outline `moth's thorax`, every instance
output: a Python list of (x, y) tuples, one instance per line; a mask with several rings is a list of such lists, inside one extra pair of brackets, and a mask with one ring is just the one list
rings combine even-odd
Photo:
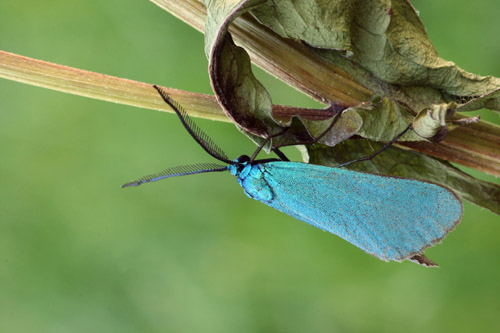
[[(254, 164), (249, 163), (251, 162), (243, 162), (245, 163), (231, 165), (230, 168), (231, 173), (237, 176), (237, 180), (244, 190), (246, 195), (252, 198), (260, 201), (265, 203), (269, 203), (273, 199), (274, 195), (272, 189), (267, 182), (264, 175), (265, 165), (260, 163)], [(242, 169), (237, 173), (233, 173), (232, 170), (236, 169), (238, 166)], [(235, 169), (231, 169), (232, 167)]]
[(232, 175), (236, 176), (239, 178), (245, 178), (251, 170), (252, 166), (249, 162), (245, 162), (243, 163), (234, 163), (228, 166), (228, 169)]
[(242, 177), (244, 178), (249, 172), (251, 168), (250, 159), (249, 157), (245, 155), (241, 155), (241, 156), (234, 160), (234, 162), (228, 166), (228, 169), (232, 175), (237, 176), (240, 178)]

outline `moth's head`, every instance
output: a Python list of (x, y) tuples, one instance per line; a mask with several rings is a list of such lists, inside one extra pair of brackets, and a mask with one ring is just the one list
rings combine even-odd
[(231, 173), (231, 174), (235, 175), (235, 176), (240, 174), (240, 173), (250, 161), (250, 157), (246, 155), (242, 155), (240, 156), (233, 161), (235, 162), (228, 167), (228, 168)]
[(238, 157), (235, 161), (235, 163), (241, 164), (245, 164), (250, 161), (250, 157), (246, 155), (242, 155)]

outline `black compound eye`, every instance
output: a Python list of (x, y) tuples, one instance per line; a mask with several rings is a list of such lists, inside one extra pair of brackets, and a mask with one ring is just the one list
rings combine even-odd
[(250, 161), (250, 157), (246, 155), (242, 155), (240, 156), (236, 159), (238, 163), (244, 163)]

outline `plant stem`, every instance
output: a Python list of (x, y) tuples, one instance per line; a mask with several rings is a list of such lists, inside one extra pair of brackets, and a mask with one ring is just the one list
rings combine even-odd
[[(16, 81), (82, 96), (138, 107), (163, 111), (172, 112), (150, 84), (120, 78), (55, 64), (10, 53), (0, 50), (0, 77)], [(443, 143), (433, 144), (422, 142), (401, 144), (434, 156), (470, 167), (500, 177), (500, 127), (483, 122), (462, 127), (451, 132)], [(227, 122), (229, 121), (213, 96), (163, 87), (170, 95), (182, 105), (191, 116)], [(273, 112), (278, 115), (287, 116), (298, 114), (309, 119), (322, 118), (321, 110), (316, 110), (317, 115), (311, 112), (314, 110), (274, 105)]]
[[(163, 101), (151, 84), (120, 78), (55, 64), (18, 55), (0, 50), (0, 77), (41, 87), (96, 99), (154, 110), (173, 112)], [(229, 120), (224, 114), (213, 96), (204, 94), (195, 93), (164, 87), (166, 92), (183, 106), (191, 116), (229, 122)]]

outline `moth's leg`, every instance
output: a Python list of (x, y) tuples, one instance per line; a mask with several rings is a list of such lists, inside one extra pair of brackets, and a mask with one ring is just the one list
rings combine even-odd
[(326, 135), (333, 127), (340, 118), (342, 114), (343, 109), (342, 111), (337, 112), (333, 118), (332, 121), (328, 127), (321, 133), (309, 143), (300, 143), (297, 145), (304, 144), (312, 144), (316, 143)]
[(275, 134), (269, 135), (261, 144), (252, 155), (250, 159), (250, 162), (253, 162), (259, 153), (262, 149), (272, 138), (277, 137), (282, 135), (288, 131), (289, 127), (285, 127), (283, 130)]
[(283, 144), (275, 146), (274, 148), (279, 148), (287, 146), (304, 145), (309, 145), (317, 143), (320, 139), (324, 137), (333, 127), (341, 116), (343, 110), (339, 110), (341, 111), (337, 111), (332, 120), (332, 121), (328, 127), (321, 133), (317, 137), (310, 140), (308, 140), (300, 142), (295, 143)]
[(391, 146), (393, 144), (407, 132), (412, 128), (412, 124), (410, 123), (406, 128), (389, 142), (387, 143), (382, 147), (381, 148), (370, 155), (357, 159), (338, 165), (337, 167), (343, 167), (359, 162), (373, 159), (375, 157)]
[(290, 161), (283, 152), (280, 151), (279, 148), (273, 147), (272, 150), (282, 161)]

